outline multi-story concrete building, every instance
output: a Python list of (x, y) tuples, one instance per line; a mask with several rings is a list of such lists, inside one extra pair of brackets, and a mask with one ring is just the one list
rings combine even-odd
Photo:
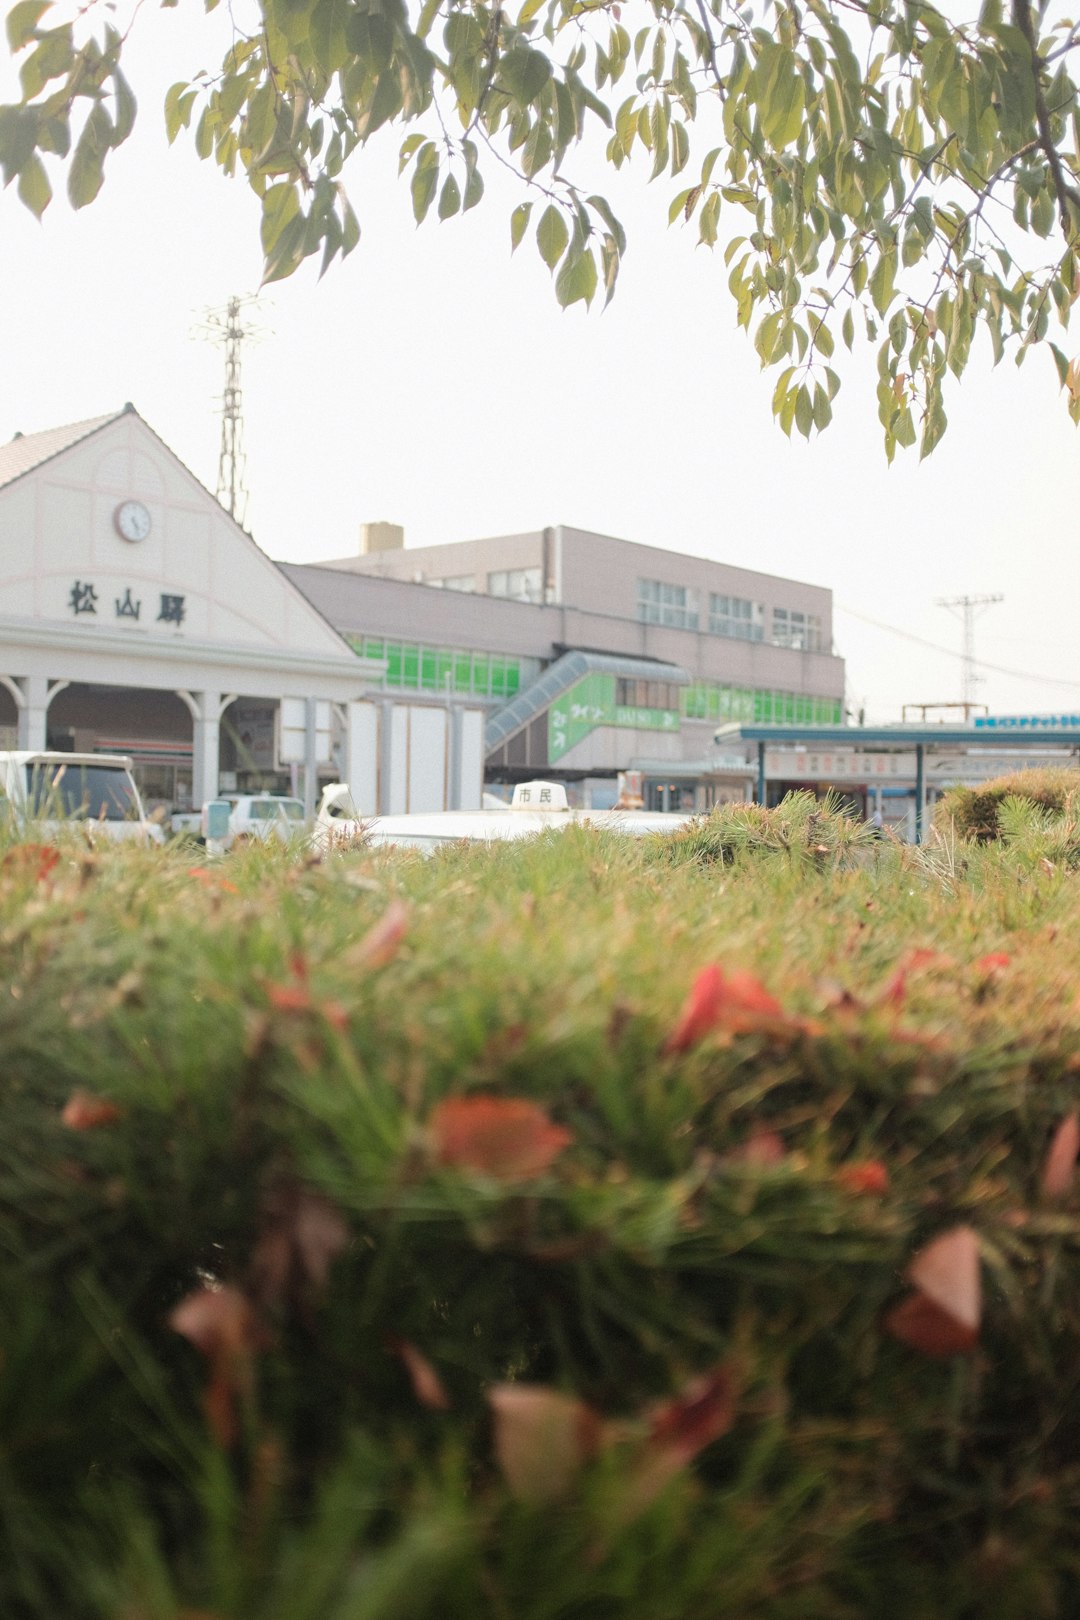
[(581, 785), (578, 791), (595, 805), (612, 797), (618, 770), (642, 771), (650, 805), (704, 807), (720, 798), (743, 795), (752, 772), (742, 756), (719, 754), (712, 737), (720, 721), (837, 724), (843, 714), (844, 664), (832, 651), (832, 597), (829, 589), (563, 526), (489, 539), (405, 549), (400, 528), (379, 523), (364, 527), (359, 555), (316, 565), (283, 565), (287, 575), (365, 660), (384, 660), (386, 699), (405, 693), (435, 701), (468, 698), (486, 703), (486, 772), (489, 782), (509, 782), (544, 772)]

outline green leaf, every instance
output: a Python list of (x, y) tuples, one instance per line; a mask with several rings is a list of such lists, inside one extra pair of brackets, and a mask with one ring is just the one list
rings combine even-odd
[(532, 202), (519, 204), (513, 211), (510, 222), (512, 251), (516, 250), (524, 236), (532, 210)]
[(414, 217), (418, 225), (425, 218), (435, 194), (438, 183), (439, 171), (439, 163), (438, 154), (433, 142), (428, 141), (420, 151), (411, 183), (411, 194)]
[(536, 237), (538, 249), (545, 264), (553, 271), (566, 250), (569, 240), (569, 231), (561, 210), (552, 203), (545, 210), (538, 223)]
[(41, 18), (50, 7), (52, 0), (21, 0), (8, 12), (6, 20), (7, 39), (11, 53), (16, 53), (25, 47), (33, 37)]
[(547, 56), (539, 50), (531, 49), (514, 49), (505, 54), (499, 63), (498, 78), (500, 83), (520, 106), (524, 107), (534, 102), (551, 78), (551, 64)]
[(441, 221), (451, 218), (459, 211), (461, 203), (461, 195), (457, 180), (452, 173), (446, 177), (440, 196), (438, 207), (438, 216)]
[(43, 164), (37, 154), (33, 153), (20, 172), (17, 190), (20, 199), (40, 220), (52, 197), (52, 189)]
[(326, 75), (332, 75), (344, 66), (350, 54), (346, 33), (346, 24), (351, 8), (347, 0), (318, 0), (311, 13), (309, 32), (309, 43), (318, 68)]
[(68, 175), (67, 189), (70, 202), (77, 209), (87, 206), (98, 195), (104, 178), (104, 159), (111, 143), (112, 125), (103, 104), (99, 102), (92, 108), (76, 145)]
[(269, 258), (276, 246), (282, 233), (300, 211), (300, 201), (296, 188), (291, 182), (283, 181), (270, 186), (264, 194), (262, 201), (261, 238), (264, 256)]
[(584, 301), (588, 307), (591, 302), (598, 284), (598, 271), (592, 252), (586, 249), (575, 256), (569, 253), (556, 279), (555, 290), (558, 302), (564, 309), (576, 302)]
[(130, 134), (134, 126), (136, 111), (136, 100), (127, 81), (117, 67), (113, 75), (113, 82), (116, 107), (115, 118), (115, 125), (112, 143), (114, 147), (122, 143)]
[(183, 81), (172, 84), (165, 95), (164, 110), (166, 133), (169, 144), (173, 144), (180, 129), (188, 127), (190, 123), (191, 112), (196, 98), (196, 91)]

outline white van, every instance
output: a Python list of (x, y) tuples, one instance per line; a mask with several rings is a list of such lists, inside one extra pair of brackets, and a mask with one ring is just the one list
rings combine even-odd
[(570, 809), (563, 784), (537, 781), (517, 785), (510, 806), (472, 811), (451, 811), (380, 816), (365, 820), (356, 815), (346, 783), (330, 784), (324, 789), (316, 819), (314, 839), (317, 848), (328, 849), (360, 839), (367, 845), (412, 848), (428, 853), (442, 846), (462, 841), (492, 842), (521, 839), (544, 831), (581, 823), (637, 837), (653, 832), (672, 833), (694, 818), (686, 814), (651, 812), (634, 809), (593, 810)]
[(19, 751), (0, 751), (0, 817), (30, 837), (48, 837), (62, 826), (82, 825), (91, 837), (163, 843), (162, 829), (146, 817), (132, 773), (132, 761), (129, 756), (48, 751)]

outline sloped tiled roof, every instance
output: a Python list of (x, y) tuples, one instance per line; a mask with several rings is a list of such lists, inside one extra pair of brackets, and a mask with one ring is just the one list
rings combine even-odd
[(125, 414), (121, 411), (32, 434), (19, 434), (7, 444), (0, 447), (0, 489), (109, 424)]

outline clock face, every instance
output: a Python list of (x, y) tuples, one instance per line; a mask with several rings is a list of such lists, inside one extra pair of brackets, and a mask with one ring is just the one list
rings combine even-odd
[(114, 521), (118, 532), (122, 538), (131, 542), (137, 542), (146, 538), (151, 528), (151, 515), (146, 506), (137, 500), (129, 500), (120, 504), (115, 510)]

